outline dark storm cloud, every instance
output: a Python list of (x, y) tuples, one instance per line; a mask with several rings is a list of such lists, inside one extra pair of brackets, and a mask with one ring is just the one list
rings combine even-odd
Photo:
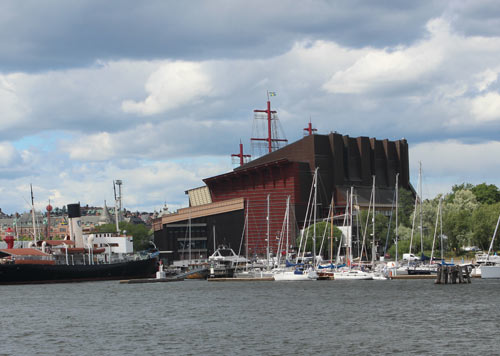
[(320, 39), (332, 41), (351, 47), (376, 46), (380, 47), (411, 43), (423, 33), (425, 23), (431, 18), (440, 16), (445, 6), (442, 2), (430, 1), (407, 2), (393, 1), (287, 1), (274, 2), (262, 1), (243, 2), (225, 1), (191, 1), (187, 2), (169, 1), (52, 1), (5, 1), (0, 4), (0, 72), (41, 70), (85, 66), (97, 60), (172, 58), (193, 60), (234, 57), (243, 58), (266, 58), (284, 52), (300, 39)]

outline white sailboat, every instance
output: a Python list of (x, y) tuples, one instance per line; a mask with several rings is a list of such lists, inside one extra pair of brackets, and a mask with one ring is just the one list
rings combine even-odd
[(348, 209), (345, 211), (350, 213), (348, 213), (349, 220), (348, 224), (349, 228), (347, 231), (346, 242), (346, 254), (347, 266), (337, 269), (334, 273), (334, 280), (372, 280), (373, 278), (372, 274), (368, 272), (364, 271), (359, 268), (352, 268), (352, 215), (353, 189), (351, 186), (351, 190), (350, 197), (347, 198)]
[[(284, 267), (280, 266), (272, 270), (275, 281), (295, 281), (316, 280), (318, 276), (315, 269), (316, 263), (315, 243), (316, 241), (316, 226), (313, 225), (313, 265), (308, 267), (304, 264), (305, 258), (306, 240), (305, 242), (304, 235), (305, 227), (308, 220), (310, 203), (312, 197), (312, 204), (314, 217), (313, 222), (315, 224), (316, 220), (317, 182), (318, 168), (316, 168), (314, 173), (312, 185), (304, 224), (304, 228), (301, 233), (301, 239), (299, 244), (299, 248), (296, 260), (294, 264), (287, 262)], [(302, 251), (302, 263), (298, 263), (300, 254)]]
[(486, 262), (485, 264), (481, 265), (480, 270), (482, 280), (483, 279), (496, 279), (500, 278), (500, 263), (494, 263), (490, 262), (490, 255), (492, 251), (496, 235), (500, 222), (500, 216), (499, 216), (495, 230), (493, 235), (487, 255)]

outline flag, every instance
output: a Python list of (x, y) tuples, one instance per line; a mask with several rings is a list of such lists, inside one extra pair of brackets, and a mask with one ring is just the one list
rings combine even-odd
[(272, 91), (273, 92), (269, 92), (269, 96), (276, 96), (276, 92)]

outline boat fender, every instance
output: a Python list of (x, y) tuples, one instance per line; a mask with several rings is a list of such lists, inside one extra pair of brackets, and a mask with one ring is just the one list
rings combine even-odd
[(47, 245), (46, 241), (43, 241), (41, 246), (41, 250), (44, 254), (46, 251), (46, 245)]

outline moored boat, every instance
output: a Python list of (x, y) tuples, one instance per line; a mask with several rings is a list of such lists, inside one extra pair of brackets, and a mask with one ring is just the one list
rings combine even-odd
[(140, 278), (153, 277), (157, 271), (158, 251), (145, 252), (141, 254), (132, 254), (132, 237), (108, 233), (82, 234), (80, 204), (69, 204), (68, 209), (70, 232), (70, 240), (33, 241), (30, 248), (13, 248), (12, 238), (5, 238), (8, 243), (7, 249), (0, 249), (0, 284), (50, 283)]

